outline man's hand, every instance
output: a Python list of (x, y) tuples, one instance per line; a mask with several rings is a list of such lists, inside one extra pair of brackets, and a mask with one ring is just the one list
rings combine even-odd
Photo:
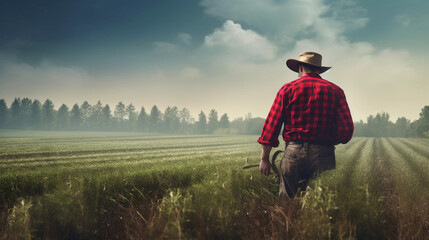
[(271, 164), (268, 159), (264, 160), (265, 159), (261, 159), (261, 160), (259, 168), (260, 173), (268, 176), (270, 174)]
[(262, 146), (262, 150), (260, 166), (259, 167), (260, 173), (265, 175), (269, 175), (271, 167), (271, 164), (269, 160), (270, 150), (271, 152), (272, 147), (267, 145), (260, 145)]

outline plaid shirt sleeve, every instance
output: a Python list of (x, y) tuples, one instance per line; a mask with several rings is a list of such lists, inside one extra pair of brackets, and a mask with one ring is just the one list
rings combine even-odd
[(336, 114), (336, 123), (337, 123), (335, 135), (336, 141), (335, 145), (336, 144), (342, 143), (344, 144), (348, 142), (352, 137), (354, 129), (354, 127), (352, 119), (348, 105), (343, 91), (341, 90), (340, 90), (338, 96), (339, 94), (339, 103)]
[(282, 114), (284, 103), (284, 93), (283, 88), (279, 90), (276, 96), (273, 104), (264, 124), (261, 136), (257, 141), (261, 144), (276, 147), (280, 144), (278, 138), (283, 122), (284, 122), (282, 118), (283, 114)]

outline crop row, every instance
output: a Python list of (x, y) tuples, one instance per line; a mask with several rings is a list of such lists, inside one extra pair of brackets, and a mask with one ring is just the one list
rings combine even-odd
[[(255, 136), (207, 137), (158, 136), (153, 138), (146, 136), (96, 138), (41, 138), (31, 145), (32, 139), (9, 139), (7, 147), (2, 146), (4, 151), (0, 160), (1, 176), (0, 181), (1, 199), (7, 203), (0, 218), (16, 227), (17, 220), (7, 213), (24, 211), (33, 219), (27, 227), (38, 237), (63, 238), (177, 238), (206, 239), (214, 238), (225, 239), (249, 238), (272, 239), (339, 239), (343, 238), (372, 239), (422, 239), (429, 234), (428, 141), (419, 139), (354, 138), (349, 144), (336, 146), (337, 170), (323, 172), (320, 177), (310, 182), (306, 192), (290, 201), (283, 201), (277, 198), (277, 185), (274, 176), (260, 176), (258, 169), (240, 170), (243, 163), (254, 164), (259, 162), (260, 149)], [(12, 231), (9, 227), (0, 235), (4, 236)], [(18, 150), (25, 146), (31, 148), (24, 151)], [(32, 207), (26, 210), (25, 205), (32, 203)]]

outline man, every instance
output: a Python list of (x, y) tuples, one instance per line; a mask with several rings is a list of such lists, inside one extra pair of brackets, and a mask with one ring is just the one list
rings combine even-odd
[(334, 84), (321, 78), (320, 74), (331, 68), (322, 66), (322, 56), (314, 52), (304, 52), (299, 55), (299, 60), (291, 59), (287, 60), (286, 64), (289, 69), (299, 73), (299, 78), (286, 84), (278, 91), (271, 109), (264, 124), (261, 136), (258, 140), (262, 147), (262, 154), (259, 168), (261, 173), (268, 176), (271, 166), (269, 159), (271, 149), (279, 145), (278, 137), (282, 126), (284, 123), (283, 138), (286, 144), (285, 153), (281, 163), (281, 176), (279, 196), (283, 198), (293, 198), (299, 189), (305, 190), (307, 183), (310, 179), (323, 171), (335, 168), (335, 162), (334, 145), (341, 143), (346, 143), (351, 139), (354, 128), (348, 105), (343, 90)]

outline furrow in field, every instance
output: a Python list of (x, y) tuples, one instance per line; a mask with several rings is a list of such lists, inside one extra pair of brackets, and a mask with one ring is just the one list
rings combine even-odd
[(372, 168), (371, 175), (373, 181), (371, 185), (372, 189), (376, 191), (379, 196), (379, 198), (384, 207), (385, 211), (384, 217), (386, 222), (386, 230), (387, 236), (398, 236), (398, 227), (399, 223), (397, 217), (399, 213), (395, 207), (399, 205), (399, 202), (397, 184), (398, 178), (394, 177), (396, 175), (393, 166), (392, 161), (387, 157), (385, 144), (381, 138), (377, 138), (374, 144), (375, 151), (374, 152), (374, 159)]
[(63, 160), (71, 160), (82, 159), (82, 160), (94, 158), (120, 157), (124, 155), (131, 156), (138, 155), (147, 158), (156, 157), (160, 155), (164, 155), (189, 154), (198, 154), (201, 152), (209, 152), (213, 151), (222, 150), (228, 151), (232, 149), (244, 149), (256, 147), (254, 143), (250, 144), (244, 145), (211, 146), (204, 147), (196, 146), (193, 148), (179, 148), (172, 150), (170, 149), (137, 151), (129, 152), (126, 151), (107, 153), (100, 151), (98, 153), (94, 153), (83, 155), (62, 155), (43, 157), (36, 157), (16, 159), (4, 159), (0, 161), (0, 166), (5, 167), (10, 166), (14, 164), (18, 164), (38, 162), (49, 162)]
[(374, 154), (375, 151), (374, 146), (375, 142), (375, 138), (369, 138), (362, 151), (360, 159), (357, 164), (356, 167), (355, 179), (359, 186), (363, 186), (366, 184), (371, 184), (371, 169), (372, 169), (375, 157)]
[(373, 189), (377, 192), (382, 199), (392, 194), (393, 190), (393, 186), (391, 173), (392, 165), (390, 161), (386, 157), (386, 150), (382, 143), (382, 141), (380, 138), (376, 138), (374, 142), (373, 149), (372, 159), (371, 164), (371, 181), (372, 179), (371, 185)]
[(142, 170), (146, 171), (152, 168), (160, 170), (167, 168), (173, 168), (187, 166), (187, 165), (194, 166), (212, 164), (219, 161), (225, 164), (225, 159), (229, 158), (237, 163), (244, 162), (245, 158), (243, 156), (250, 153), (249, 151), (237, 150), (239, 151), (219, 153), (215, 155), (208, 154), (204, 155), (193, 155), (176, 158), (166, 158), (142, 160), (130, 159), (125, 159), (118, 161), (113, 161), (105, 162), (105, 161), (86, 164), (75, 164), (71, 166), (60, 165), (45, 167), (29, 168), (21, 169), (18, 174), (9, 172), (5, 174), (17, 175), (42, 174), (45, 172), (49, 173), (53, 171), (66, 173), (71, 172), (81, 174), (89, 173), (93, 174), (97, 172), (104, 172), (110, 174), (111, 171), (122, 171), (126, 170), (127, 172), (142, 171)]
[(391, 177), (394, 187), (394, 191), (389, 195), (385, 196), (386, 215), (387, 215), (390, 222), (395, 223), (390, 225), (394, 226), (389, 237), (391, 239), (425, 239), (427, 236), (427, 232), (429, 229), (429, 203), (427, 200), (429, 196), (428, 188), (424, 188), (425, 183), (422, 180), (413, 167), (411, 167), (406, 157), (400, 154), (387, 139), (383, 138), (381, 144), (384, 151), (383, 153), (386, 159), (391, 164)]
[(7, 146), (7, 142), (0, 142), (0, 158), (10, 157), (22, 155), (41, 154), (48, 154), (51, 152), (55, 153), (60, 152), (74, 152), (79, 153), (77, 150), (84, 153), (88, 151), (96, 151), (110, 149), (117, 149), (122, 147), (120, 146), (125, 146), (130, 149), (141, 148), (142, 146), (146, 148), (157, 148), (162, 147), (167, 148), (173, 144), (173, 146), (187, 146), (210, 145), (224, 144), (247, 143), (255, 143), (255, 141), (250, 141), (250, 138), (234, 137), (229, 138), (223, 137), (208, 139), (194, 139), (190, 140), (176, 139), (153, 141), (147, 140), (143, 141), (121, 142), (115, 141), (115, 139), (107, 139), (103, 142), (91, 141), (87, 139), (76, 139), (72, 142), (62, 142), (60, 139), (56, 142), (32, 141), (27, 144), (18, 141), (14, 144)]
[(366, 138), (358, 137), (354, 138), (352, 138), (350, 142), (346, 144), (340, 144), (336, 146), (336, 155), (341, 155), (352, 150), (355, 146), (360, 144), (365, 141)]
[(419, 141), (416, 139), (408, 139), (402, 138), (398, 140), (409, 148), (422, 155), (429, 159), (429, 144), (424, 144), (423, 142)]
[(429, 138), (419, 138), (419, 142), (420, 140), (423, 144), (427, 145), (425, 144), (429, 144)]
[(6, 154), (0, 155), (0, 160), (3, 159), (29, 158), (34, 158), (54, 156), (75, 155), (82, 155), (95, 154), (101, 151), (105, 153), (131, 152), (135, 152), (153, 150), (172, 150), (190, 148), (195, 148), (196, 146), (201, 147), (213, 147), (234, 145), (239, 146), (248, 144), (250, 143), (238, 143), (226, 142), (228, 143), (206, 144), (200, 144), (196, 145), (192, 144), (181, 145), (167, 146), (152, 146), (144, 147), (144, 146), (132, 148), (111, 148), (107, 149), (107, 148), (102, 149), (90, 150), (77, 150), (67, 151), (56, 151), (58, 152), (52, 151), (38, 152), (19, 154), (20, 153), (12, 154)]
[(111, 162), (120, 162), (124, 163), (131, 161), (138, 161), (142, 163), (153, 161), (161, 161), (167, 159), (178, 160), (184, 160), (190, 156), (198, 156), (209, 155), (218, 156), (224, 153), (235, 153), (242, 152), (246, 149), (240, 148), (235, 147), (233, 148), (229, 148), (207, 149), (203, 150), (193, 149), (191, 151), (183, 152), (177, 151), (159, 153), (147, 154), (125, 154), (114, 156), (109, 155), (100, 157), (93, 157), (83, 156), (82, 158), (66, 159), (58, 158), (60, 159), (50, 159), (49, 161), (45, 161), (19, 162), (4, 164), (0, 164), (3, 171), (13, 171), (14, 169), (19, 171), (25, 168), (51, 167), (66, 166), (74, 167), (74, 165), (81, 165), (81, 166), (93, 164), (107, 164)]
[(427, 190), (429, 187), (429, 168), (428, 159), (422, 155), (415, 152), (411, 149), (406, 147), (406, 146), (401, 144), (401, 143), (394, 139), (387, 139), (388, 144), (392, 147), (393, 151), (388, 153), (390, 154), (394, 151), (401, 159), (402, 161), (406, 162), (406, 166), (413, 172), (413, 176), (417, 177), (418, 182)]
[[(347, 151), (346, 154), (342, 154), (338, 160), (338, 162), (342, 163), (344, 167), (338, 169), (343, 174), (343, 178), (342, 182), (343, 182), (345, 186), (350, 186), (352, 182), (353, 176), (355, 172), (356, 166), (362, 155), (362, 151), (368, 144), (368, 139), (363, 140), (365, 141), (360, 142)], [(342, 158), (344, 157), (345, 159)]]

